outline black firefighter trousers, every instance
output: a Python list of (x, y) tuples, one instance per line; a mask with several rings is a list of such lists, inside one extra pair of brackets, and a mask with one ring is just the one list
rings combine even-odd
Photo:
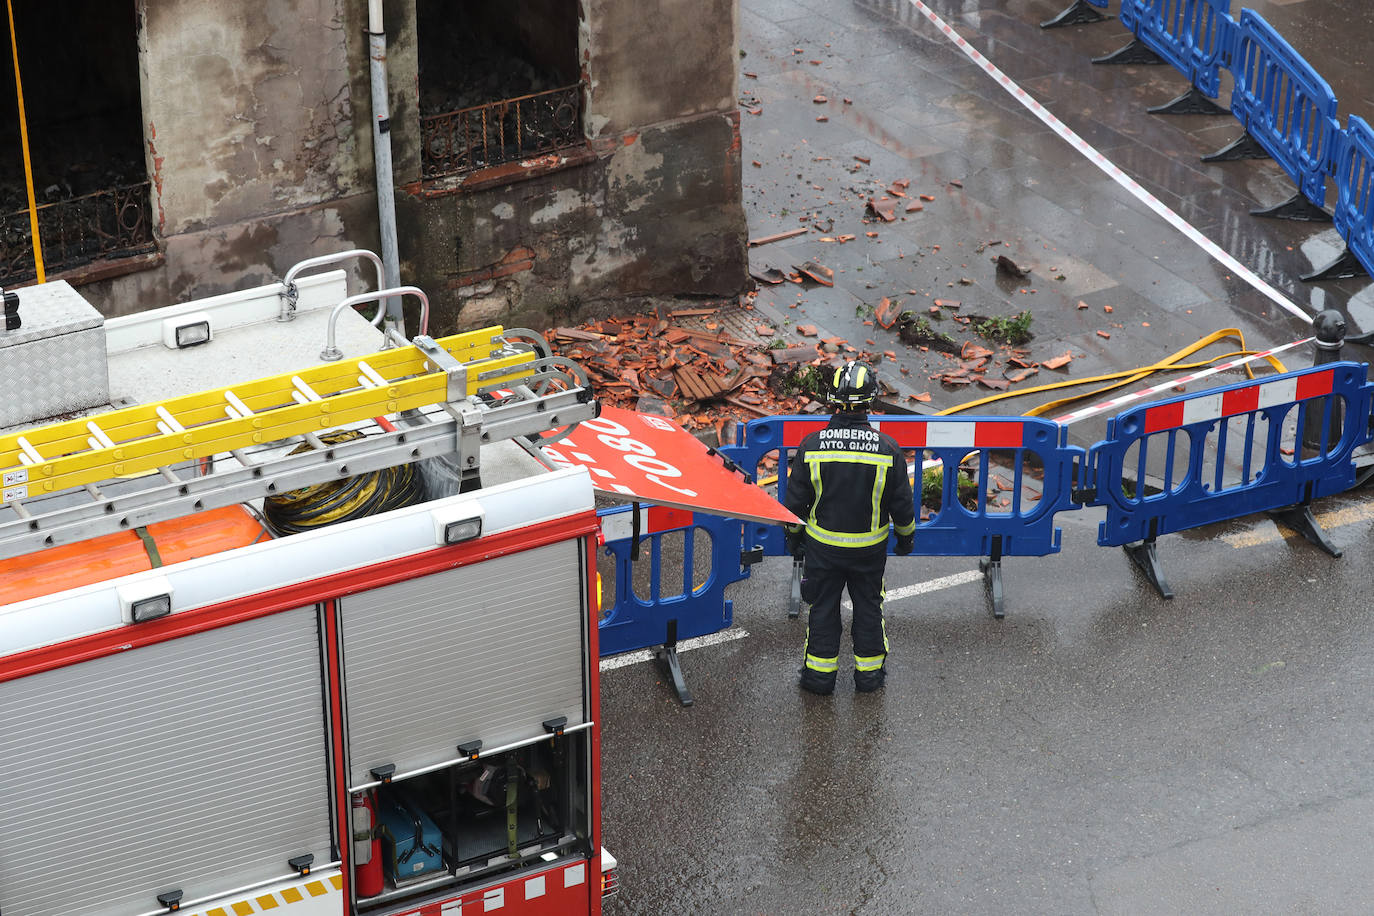
[(883, 619), (883, 581), (887, 556), (886, 542), (869, 547), (849, 548), (825, 545), (808, 536), (806, 540), (803, 598), (810, 603), (807, 640), (802, 678), (802, 686), (814, 692), (829, 693), (833, 688), (837, 674), (842, 630), (840, 608), (842, 593), (847, 590), (853, 606), (852, 637), (855, 660), (855, 683), (858, 690), (874, 690), (882, 686), (885, 674), (883, 667), (888, 648)]

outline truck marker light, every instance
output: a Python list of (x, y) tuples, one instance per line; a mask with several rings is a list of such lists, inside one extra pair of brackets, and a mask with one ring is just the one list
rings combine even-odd
[(206, 343), (212, 339), (211, 320), (207, 312), (196, 312), (167, 319), (162, 322), (163, 344), (170, 349), (182, 349)]
[(446, 544), (453, 544), (477, 538), (481, 532), (481, 518), (448, 523), (445, 528), (444, 537)]
[(435, 509), (430, 513), (435, 525), (436, 540), (442, 545), (451, 545), (474, 539), (481, 535), (484, 512), (479, 502), (469, 500), (457, 504)]

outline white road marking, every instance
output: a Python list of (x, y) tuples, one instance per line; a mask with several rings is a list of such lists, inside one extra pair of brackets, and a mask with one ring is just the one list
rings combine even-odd
[[(715, 633), (679, 641), (677, 645), (677, 650), (679, 654), (692, 650), (748, 637), (750, 634), (742, 628), (732, 628)], [(654, 654), (648, 649), (629, 652), (600, 660), (600, 670), (603, 672), (630, 665), (652, 660)]]
[[(919, 583), (888, 590), (885, 596), (885, 604), (889, 604), (895, 601), (980, 580), (984, 577), (982, 572), (975, 570), (970, 570)], [(852, 610), (852, 604), (846, 599), (841, 605), (847, 610)]]
[(980, 68), (995, 79), (1012, 97), (1089, 161), (1229, 270), (1289, 313), (1305, 321), (1311, 317), (1298, 306), (1169, 208), (1051, 113), (971, 45), (921, 0), (907, 0)]

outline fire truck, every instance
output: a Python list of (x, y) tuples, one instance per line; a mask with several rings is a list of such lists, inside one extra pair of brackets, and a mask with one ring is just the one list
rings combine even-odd
[[(106, 320), (64, 281), (5, 292), (0, 368), (8, 393), (0, 409), (0, 799), (0, 912), (5, 916), (151, 916), (172, 911), (207, 916), (455, 916), (471, 914), (596, 914), (617, 886), (615, 860), (601, 847), (596, 560), (598, 525), (588, 471), (542, 461), (534, 440), (597, 416), (587, 377), (530, 331), (495, 327), (438, 339), (428, 336), (428, 302), (413, 286), (349, 295), (345, 260), (375, 255), (347, 252), (301, 263), (279, 283)], [(386, 314), (385, 301), (419, 302), (421, 334), (409, 340)]]

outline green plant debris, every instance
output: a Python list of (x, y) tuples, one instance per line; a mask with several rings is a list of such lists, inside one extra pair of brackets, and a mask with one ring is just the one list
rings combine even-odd
[(1014, 316), (994, 316), (990, 317), (970, 316), (970, 326), (973, 331), (986, 339), (1014, 345), (1028, 342), (1033, 336), (1030, 330), (1033, 317), (1029, 310), (1024, 310)]
[(820, 369), (808, 364), (793, 364), (786, 366), (776, 366), (769, 378), (769, 386), (775, 394), (784, 397), (803, 395), (816, 399), (824, 398), (825, 386), (824, 372)]
[[(922, 476), (921, 501), (923, 506), (933, 513), (940, 511), (943, 503), (943, 469), (939, 467), (923, 469)], [(960, 472), (957, 476), (956, 487), (960, 504), (972, 511), (976, 511), (978, 499), (978, 486), (972, 477)]]

